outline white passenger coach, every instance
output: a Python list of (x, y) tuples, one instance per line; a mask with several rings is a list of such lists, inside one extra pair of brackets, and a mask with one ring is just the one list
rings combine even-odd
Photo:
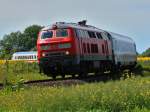
[(24, 60), (33, 61), (37, 61), (37, 52), (35, 51), (30, 51), (26, 52), (17, 52), (13, 54), (12, 59), (13, 60)]

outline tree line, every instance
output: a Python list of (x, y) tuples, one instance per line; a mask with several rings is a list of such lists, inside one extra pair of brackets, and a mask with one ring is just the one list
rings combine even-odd
[(149, 57), (150, 57), (150, 48), (149, 48), (145, 50), (140, 56)]
[(4, 58), (11, 59), (11, 57), (14, 52), (25, 51), (35, 51), (36, 49), (36, 43), (39, 31), (41, 30), (42, 26), (38, 25), (32, 25), (26, 28), (25, 29), (23, 32), (19, 31), (10, 33), (11, 34), (4, 35), (2, 39), (0, 41), (0, 59), (6, 59)]

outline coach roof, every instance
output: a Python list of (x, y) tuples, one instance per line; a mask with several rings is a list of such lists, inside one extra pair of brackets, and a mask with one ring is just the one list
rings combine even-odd
[(38, 51), (29, 51), (25, 52), (17, 52), (12, 55), (31, 55), (35, 54), (36, 56), (37, 52)]

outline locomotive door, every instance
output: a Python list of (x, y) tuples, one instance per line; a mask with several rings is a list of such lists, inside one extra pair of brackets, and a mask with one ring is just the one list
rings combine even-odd
[(82, 58), (84, 54), (83, 51), (82, 46), (83, 48), (83, 39), (79, 37), (78, 36), (79, 44), (79, 49), (80, 55)]
[(75, 30), (77, 39), (78, 42), (76, 43), (78, 43), (77, 46), (79, 50), (78, 52), (79, 52), (80, 57), (83, 56), (82, 43), (83, 45), (82, 40), (83, 39), (81, 33), (79, 29), (77, 29)]

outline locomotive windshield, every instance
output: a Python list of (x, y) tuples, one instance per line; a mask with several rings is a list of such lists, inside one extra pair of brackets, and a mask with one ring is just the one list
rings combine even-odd
[(53, 31), (46, 31), (42, 33), (41, 38), (42, 39), (48, 38), (52, 38), (53, 36)]
[(57, 29), (56, 32), (56, 37), (68, 37), (68, 33), (67, 29)]

